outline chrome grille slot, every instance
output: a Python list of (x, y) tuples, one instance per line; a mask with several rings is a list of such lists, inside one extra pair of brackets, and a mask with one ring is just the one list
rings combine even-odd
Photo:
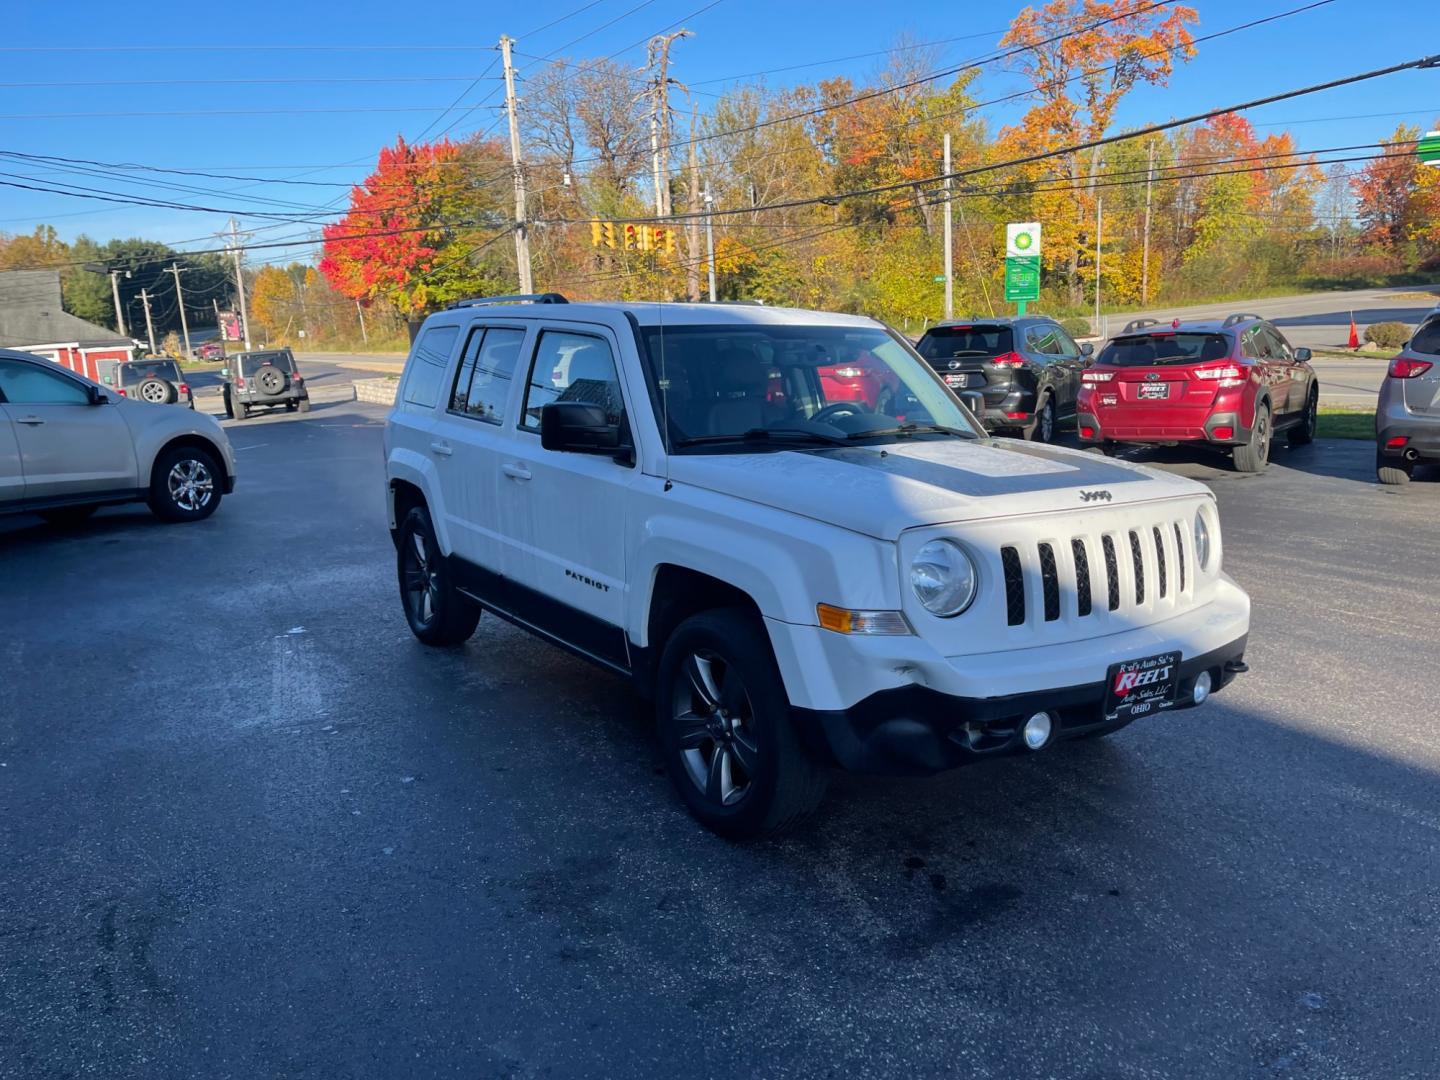
[(1158, 573), (1158, 594), (1161, 599), (1166, 598), (1168, 585), (1167, 561), (1165, 548), (1159, 526), (1155, 526), (1151, 529), (1155, 545)]
[(1173, 527), (1176, 544), (1179, 584), (1179, 590), (1183, 594), (1186, 588), (1186, 566), (1185, 549), (1182, 529), (1179, 523), (1175, 523)]
[(1081, 618), (1090, 615), (1092, 608), (1090, 574), (1086, 544), (1084, 540), (1077, 537), (1071, 541), (1072, 553), (1075, 569), (1077, 600), (1077, 613)]
[(1022, 626), (1025, 621), (1025, 591), (1023, 571), (1018, 549), (1011, 546), (1002, 548), (1001, 555), (1006, 593), (1007, 613), (1007, 623), (1011, 626)]
[(1053, 547), (1048, 543), (1040, 543), (1038, 549), (1041, 572), (1045, 622), (1051, 622), (1057, 620), (1060, 614), (1060, 604), (1058, 572)]
[(1130, 530), (1129, 535), (1129, 541), (1135, 578), (1135, 602), (1137, 606), (1145, 604), (1145, 579), (1143, 559), (1139, 536), (1135, 530)]
[(1110, 535), (1105, 535), (1102, 539), (1102, 545), (1105, 561), (1108, 586), (1108, 610), (1113, 612), (1119, 609), (1120, 601), (1119, 567), (1113, 539)]

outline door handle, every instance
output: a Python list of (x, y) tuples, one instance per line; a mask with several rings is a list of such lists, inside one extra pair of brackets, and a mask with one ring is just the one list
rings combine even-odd
[(507, 476), (518, 481), (527, 481), (532, 478), (532, 474), (530, 470), (519, 464), (513, 463), (504, 463), (501, 467), (502, 472)]
[(36, 416), (28, 416), (14, 419), (16, 423), (24, 424), (32, 426), (42, 425), (45, 421), (41, 418)]
[(449, 444), (442, 441), (431, 441), (430, 448), (433, 453), (443, 456), (452, 456), (453, 450)]

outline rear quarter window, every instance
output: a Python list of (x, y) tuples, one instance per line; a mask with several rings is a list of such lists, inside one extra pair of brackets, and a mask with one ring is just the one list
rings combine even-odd
[(438, 402), (448, 363), (459, 335), (460, 328), (456, 326), (439, 326), (423, 329), (416, 341), (406, 366), (403, 400), (407, 403), (432, 409)]
[(1409, 344), (1410, 351), (1432, 355), (1440, 355), (1440, 318), (1435, 318), (1428, 321), (1420, 327)]

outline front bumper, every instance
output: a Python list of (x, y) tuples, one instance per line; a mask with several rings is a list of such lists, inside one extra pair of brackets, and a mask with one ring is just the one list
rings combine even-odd
[(1021, 749), (1018, 726), (1037, 710), (1059, 714), (1058, 740), (1101, 728), (1106, 674), (1113, 663), (1174, 651), (1182, 655), (1177, 703), (1186, 701), (1199, 671), (1210, 671), (1214, 689), (1224, 686), (1242, 666), (1250, 619), (1249, 597), (1222, 573), (1206, 603), (1159, 621), (1081, 639), (953, 656), (940, 655), (920, 637), (856, 638), (808, 626), (766, 621), (801, 734), (816, 754), (852, 770), (889, 773), (926, 773)]

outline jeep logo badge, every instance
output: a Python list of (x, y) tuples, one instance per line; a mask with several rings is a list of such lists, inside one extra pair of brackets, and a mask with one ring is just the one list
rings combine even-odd
[(1094, 502), (1098, 501), (1111, 502), (1113, 497), (1111, 491), (1101, 489), (1088, 491), (1082, 490), (1080, 493), (1080, 497), (1083, 502)]

